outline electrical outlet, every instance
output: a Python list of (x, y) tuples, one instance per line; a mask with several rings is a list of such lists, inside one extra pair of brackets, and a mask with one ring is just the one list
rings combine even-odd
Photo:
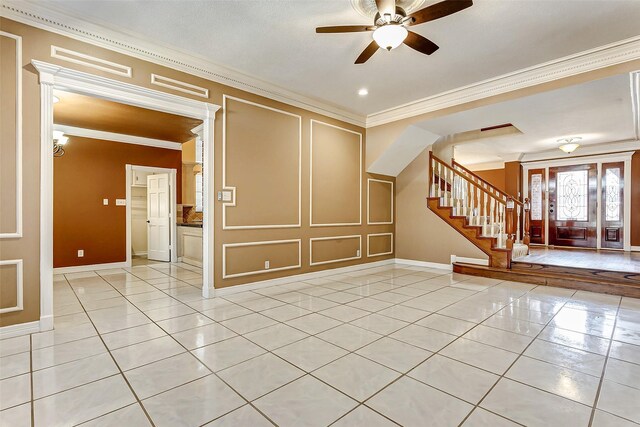
[(266, 260), (268, 261), (265, 261), (265, 270), (268, 270), (270, 267), (270, 261)]
[(115, 203), (117, 207), (118, 206), (126, 206), (126, 199), (116, 199)]
[(81, 249), (77, 251), (77, 256), (80, 257), (84, 257), (84, 250)]
[(360, 252), (359, 248), (356, 252), (356, 256), (359, 257), (360, 256)]
[(104, 200), (103, 198), (103, 205), (107, 206), (109, 203), (109, 199), (105, 198)]

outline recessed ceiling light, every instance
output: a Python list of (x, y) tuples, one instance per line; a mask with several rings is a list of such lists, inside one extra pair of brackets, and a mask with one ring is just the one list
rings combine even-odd
[(358, 91), (358, 95), (363, 96), (369, 95), (368, 94), (368, 90), (365, 88), (363, 88)]

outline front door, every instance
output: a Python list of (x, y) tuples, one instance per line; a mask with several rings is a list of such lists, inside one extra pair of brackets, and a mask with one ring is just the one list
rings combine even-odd
[(148, 217), (147, 221), (148, 229), (148, 259), (160, 261), (170, 261), (170, 199), (169, 174), (147, 175), (147, 201), (148, 205), (147, 212)]
[(596, 248), (597, 243), (597, 168), (596, 164), (549, 168), (549, 245)]

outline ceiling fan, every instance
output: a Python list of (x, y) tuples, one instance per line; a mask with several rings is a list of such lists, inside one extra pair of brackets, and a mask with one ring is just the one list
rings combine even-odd
[(373, 40), (365, 49), (356, 60), (355, 64), (365, 63), (380, 47), (390, 51), (403, 43), (412, 48), (424, 54), (431, 55), (439, 48), (436, 44), (424, 37), (407, 29), (409, 27), (438, 19), (460, 11), (473, 5), (473, 0), (445, 0), (414, 12), (409, 15), (401, 8), (397, 6), (395, 0), (375, 0), (378, 11), (375, 16), (373, 26), (358, 25), (342, 26), (316, 27), (316, 33), (330, 33), (373, 32)]

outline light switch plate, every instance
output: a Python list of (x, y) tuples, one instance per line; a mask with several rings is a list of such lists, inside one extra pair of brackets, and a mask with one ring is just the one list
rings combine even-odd
[(223, 190), (222, 193), (222, 201), (225, 202), (231, 202), (232, 200), (232, 191), (228, 190)]
[(105, 199), (107, 198), (103, 199), (103, 205), (107, 206), (109, 203), (109, 199)]
[(81, 249), (77, 251), (77, 256), (80, 257), (84, 257), (84, 250)]
[(126, 199), (116, 199), (116, 206), (126, 206)]

